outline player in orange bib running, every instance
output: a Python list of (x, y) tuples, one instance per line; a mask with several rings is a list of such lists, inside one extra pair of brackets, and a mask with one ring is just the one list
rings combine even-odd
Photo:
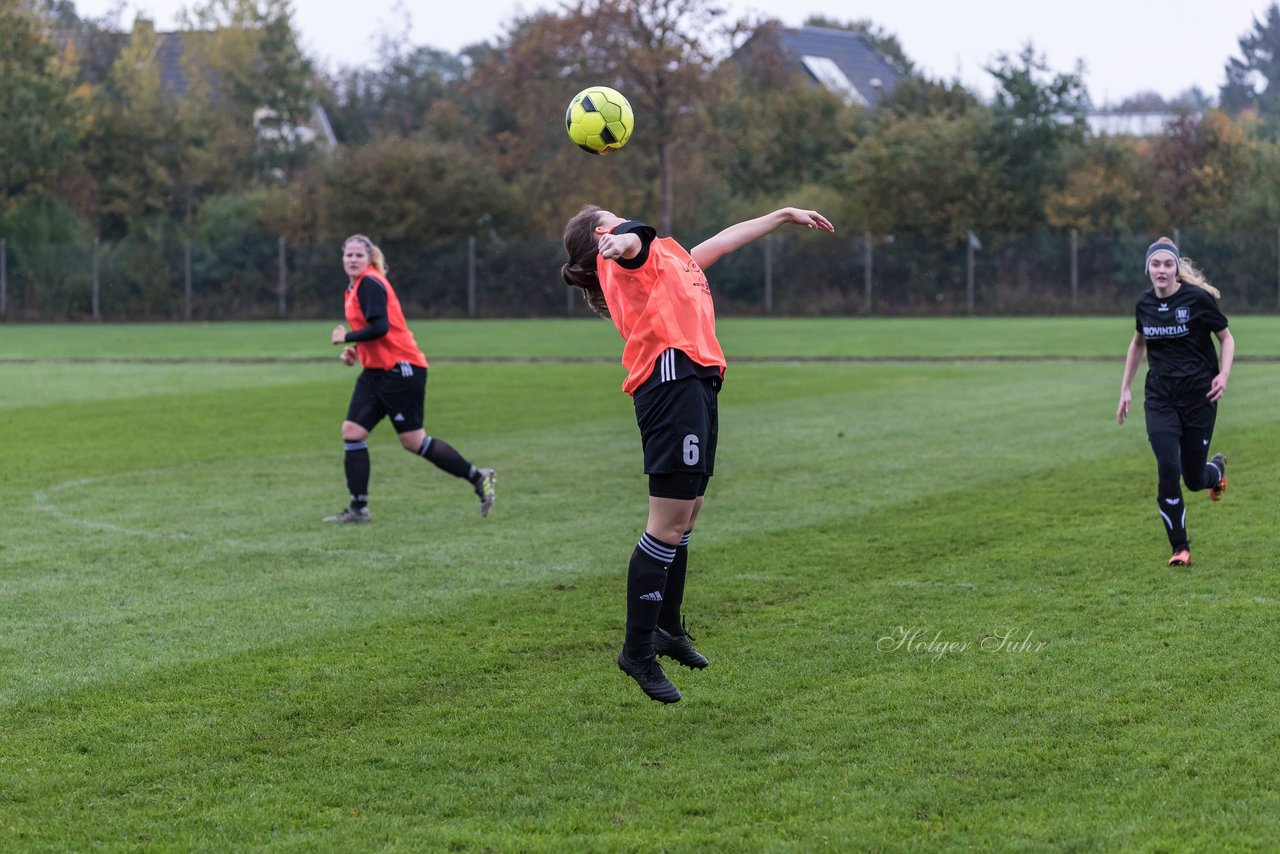
[(833, 225), (816, 211), (787, 208), (730, 227), (688, 251), (672, 238), (658, 238), (655, 229), (588, 204), (569, 221), (563, 234), (568, 260), (561, 268), (566, 283), (581, 290), (589, 305), (599, 314), (611, 318), (625, 342), (622, 361), (627, 373), (622, 389), (633, 396), (649, 484), (649, 512), (645, 531), (631, 555), (628, 571), (625, 639), (617, 664), (652, 699), (666, 703), (678, 702), (680, 694), (655, 659), (660, 654), (697, 670), (709, 663), (692, 645), (681, 618), (690, 537), (714, 468), (718, 429), (717, 398), (727, 364), (716, 336), (713, 300), (704, 270), (726, 255), (790, 222), (833, 233)]
[(368, 493), (370, 462), (366, 441), (371, 431), (385, 417), (389, 417), (403, 447), (447, 472), (470, 482), (479, 498), (482, 516), (487, 516), (494, 505), (496, 477), (492, 468), (476, 468), (445, 441), (428, 435), (423, 428), (428, 363), (407, 326), (399, 300), (388, 279), (383, 251), (362, 235), (352, 235), (343, 244), (343, 267), (349, 278), (345, 300), (345, 316), (352, 330), (339, 323), (330, 336), (333, 344), (346, 344), (339, 358), (349, 366), (359, 362), (363, 369), (357, 380), (341, 430), (345, 449), (344, 466), (350, 497), (349, 507), (323, 521), (337, 524), (369, 522)]

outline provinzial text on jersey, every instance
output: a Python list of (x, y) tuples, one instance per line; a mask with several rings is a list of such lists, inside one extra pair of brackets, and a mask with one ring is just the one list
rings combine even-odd
[(1184, 324), (1168, 326), (1143, 326), (1143, 335), (1148, 338), (1157, 337), (1166, 337), (1184, 335), (1188, 333), (1188, 326)]

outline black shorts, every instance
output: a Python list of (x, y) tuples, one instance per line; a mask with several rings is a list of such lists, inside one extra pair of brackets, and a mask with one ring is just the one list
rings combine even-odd
[(1168, 389), (1148, 383), (1144, 395), (1144, 411), (1148, 435), (1160, 433), (1211, 439), (1216, 419), (1217, 404), (1207, 398), (1208, 387), (1183, 387)]
[(705, 479), (713, 474), (718, 435), (717, 395), (722, 381), (719, 377), (701, 378), (693, 376), (659, 384), (641, 392), (634, 398), (634, 406), (643, 444), (645, 473), (652, 475), (681, 474), (702, 476), (705, 490)]
[(347, 419), (370, 431), (385, 417), (389, 418), (398, 434), (423, 428), (425, 391), (427, 380), (427, 368), (403, 363), (391, 370), (365, 369), (358, 378), (348, 408)]

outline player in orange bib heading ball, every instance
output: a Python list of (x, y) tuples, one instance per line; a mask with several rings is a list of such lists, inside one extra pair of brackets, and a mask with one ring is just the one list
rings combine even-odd
[(627, 573), (625, 640), (617, 664), (651, 699), (672, 704), (681, 696), (655, 659), (661, 654), (696, 670), (707, 666), (707, 659), (694, 648), (681, 620), (690, 537), (714, 468), (718, 429), (717, 399), (727, 364), (716, 336), (712, 294), (704, 271), (722, 257), (790, 222), (831, 233), (834, 226), (817, 211), (787, 208), (731, 226), (688, 251), (670, 237), (659, 238), (653, 228), (588, 204), (569, 221), (563, 234), (568, 260), (561, 268), (565, 282), (579, 289), (595, 312), (611, 318), (624, 340), (622, 361), (627, 371), (622, 390), (632, 395), (643, 447), (644, 469), (649, 481), (649, 510), (645, 531), (633, 551)]

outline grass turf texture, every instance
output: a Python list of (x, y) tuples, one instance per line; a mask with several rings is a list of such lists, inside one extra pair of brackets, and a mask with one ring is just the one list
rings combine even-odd
[[(1263, 849), (1280, 835), (1272, 713), (1279, 680), (1271, 643), (1279, 609), (1274, 583), (1279, 365), (1241, 363), (1234, 373), (1213, 446), (1229, 454), (1232, 489), (1220, 505), (1189, 495), (1195, 568), (1170, 571), (1141, 416), (1121, 429), (1112, 420), (1129, 320), (725, 321), (722, 332), (730, 357), (951, 356), (1050, 358), (1044, 362), (735, 364), (723, 394), (719, 469), (692, 545), (686, 612), (711, 669), (667, 668), (686, 698), (672, 708), (649, 702), (612, 662), (621, 638), (623, 569), (645, 516), (637, 434), (616, 364), (470, 364), (459, 357), (616, 358), (620, 341), (597, 321), (418, 324), (434, 364), (427, 398), (428, 428), (500, 475), (498, 508), (483, 521), (469, 487), (402, 452), (385, 424), (373, 435), (372, 526), (331, 528), (318, 521), (345, 501), (337, 430), (355, 374), (331, 361), (326, 324), (3, 328), (0, 363), (0, 510), (6, 519), (0, 562), (0, 849), (770, 849)], [(1244, 355), (1277, 355), (1275, 318), (1232, 319)], [(153, 358), (266, 358), (300, 363), (152, 364)]]

